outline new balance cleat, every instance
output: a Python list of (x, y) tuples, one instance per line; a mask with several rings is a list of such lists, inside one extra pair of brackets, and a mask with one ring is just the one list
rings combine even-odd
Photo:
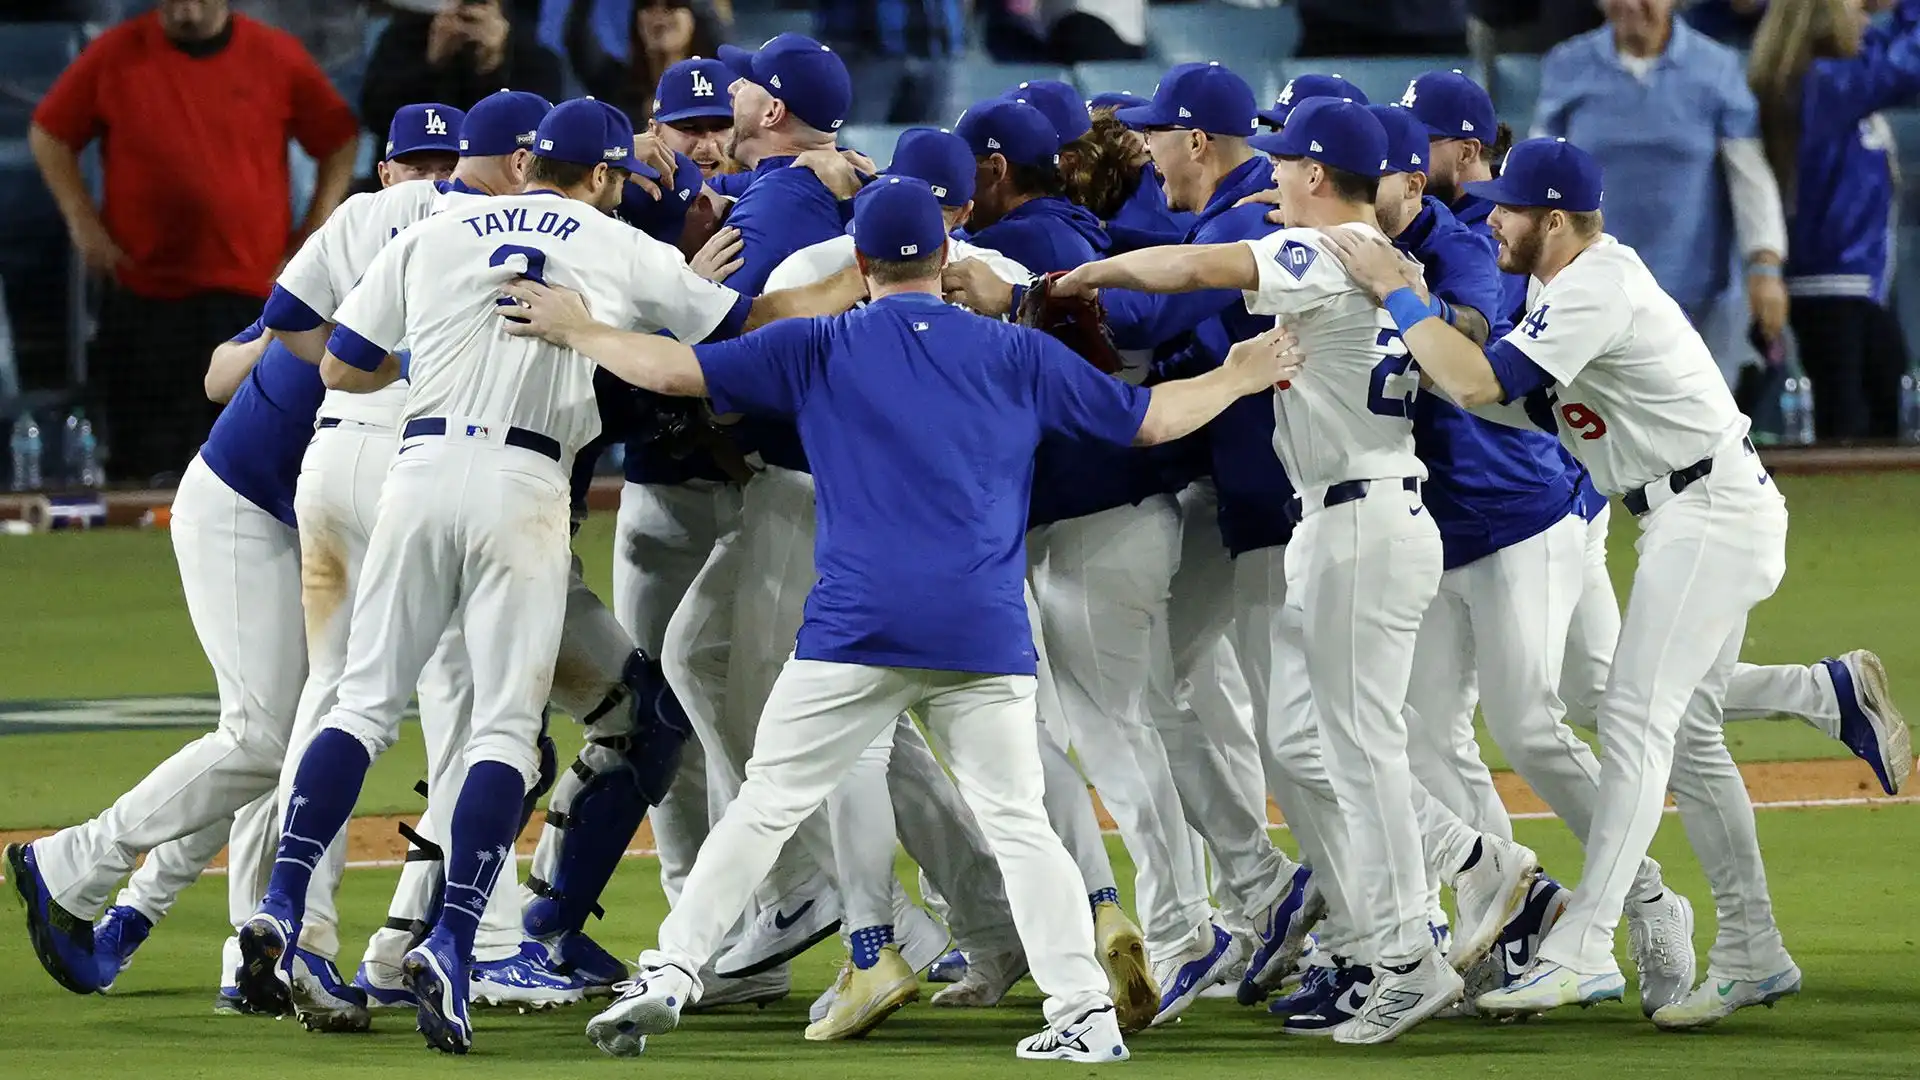
[(1333, 1030), (1332, 1038), (1337, 1043), (1369, 1045), (1389, 1042), (1414, 1026), (1458, 1001), (1463, 989), (1462, 980), (1438, 950), (1432, 950), (1415, 962), (1399, 967), (1376, 966), (1368, 995), (1353, 1017)]

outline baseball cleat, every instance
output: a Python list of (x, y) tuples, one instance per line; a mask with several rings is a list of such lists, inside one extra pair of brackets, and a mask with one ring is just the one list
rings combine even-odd
[(1538, 961), (1511, 986), (1484, 994), (1475, 1001), (1475, 1007), (1483, 1014), (1494, 1017), (1519, 1016), (1545, 1012), (1566, 1005), (1588, 1007), (1602, 1002), (1624, 1000), (1625, 979), (1618, 970), (1595, 975), (1582, 975), (1551, 961)]
[(1337, 966), (1323, 966), (1317, 963), (1309, 965), (1292, 993), (1268, 1003), (1269, 1013), (1284, 1017), (1317, 1009), (1339, 987), (1339, 973), (1342, 969)]
[(1731, 980), (1715, 976), (1710, 968), (1705, 981), (1679, 1002), (1662, 1007), (1652, 1017), (1655, 1026), (1668, 1030), (1684, 1030), (1709, 1026), (1742, 1008), (1758, 1005), (1770, 1008), (1780, 999), (1797, 993), (1801, 990), (1802, 977), (1799, 969), (1791, 963), (1787, 969), (1761, 980)]
[(926, 974), (927, 981), (939, 983), (955, 983), (960, 981), (966, 973), (969, 959), (957, 947), (941, 957), (930, 966)]
[(237, 985), (238, 972), (242, 962), (238, 935), (228, 937), (223, 944), (221, 956), (221, 971), (218, 990), (212, 1009), (216, 1015), (231, 1016), (245, 1016), (266, 1015), (257, 1013), (246, 1005)]
[(1300, 1001), (1299, 1011), (1287, 1014), (1282, 1027), (1284, 1034), (1311, 1037), (1327, 1037), (1353, 1018), (1366, 1003), (1374, 977), (1373, 969), (1364, 965), (1347, 965), (1333, 969), (1317, 969), (1330, 973), (1319, 978), (1315, 994), (1309, 996), (1305, 991), (1272, 1004), (1270, 1010), (1277, 1011), (1285, 1002)]
[(874, 964), (866, 969), (856, 968), (850, 961), (842, 967), (835, 984), (833, 1000), (825, 1015), (807, 1026), (804, 1035), (808, 1041), (834, 1041), (864, 1037), (894, 1012), (919, 997), (919, 985), (914, 970), (901, 956), (897, 946), (888, 945), (881, 948)]
[(1115, 1006), (1117, 1021), (1122, 1032), (1136, 1032), (1150, 1026), (1160, 1007), (1160, 993), (1149, 964), (1140, 929), (1116, 903), (1102, 902), (1093, 907), (1096, 958), (1109, 977), (1109, 996)]
[(418, 1003), (405, 983), (403, 970), (399, 966), (371, 960), (363, 960), (354, 977), (353, 985), (365, 994), (370, 1008), (418, 1008)]
[(1376, 966), (1368, 996), (1352, 1018), (1334, 1029), (1331, 1037), (1336, 1043), (1368, 1045), (1386, 1043), (1460, 999), (1464, 983), (1441, 952), (1435, 948), (1415, 962), (1397, 967)]
[(449, 941), (443, 934), (436, 932), (406, 954), (403, 964), (404, 982), (417, 1001), (417, 1030), (424, 1036), (429, 1047), (447, 1054), (464, 1055), (471, 1049), (472, 1030), (467, 1011), (468, 974)]
[(99, 970), (99, 991), (104, 992), (110, 990), (117, 977), (130, 963), (132, 956), (153, 930), (153, 924), (147, 917), (131, 906), (120, 905), (110, 908), (94, 927), (94, 954)]
[(517, 953), (504, 959), (472, 963), (469, 973), (469, 984), (472, 1003), (489, 1006), (512, 1006), (523, 1012), (535, 1011), (578, 1003), (584, 997), (585, 985), (576, 975), (560, 973), (552, 968), (549, 950), (537, 941), (523, 941)]
[(615, 985), (627, 981), (629, 974), (627, 966), (582, 932), (567, 932), (555, 938), (539, 939), (549, 954), (548, 968), (559, 974), (574, 977), (583, 986), (585, 997), (591, 998), (613, 994)]
[(367, 995), (363, 990), (344, 981), (332, 961), (304, 949), (296, 948), (291, 966), (291, 998), (295, 1017), (306, 1030), (329, 1033), (359, 1033), (370, 1029)]
[(1160, 989), (1159, 1007), (1150, 1026), (1159, 1026), (1174, 1020), (1194, 1002), (1201, 991), (1219, 981), (1239, 958), (1240, 944), (1232, 934), (1216, 923), (1210, 921), (1199, 929), (1188, 947), (1162, 961), (1153, 963), (1154, 982)]
[(1696, 969), (1693, 942), (1694, 917), (1690, 903), (1681, 895), (1669, 888), (1651, 900), (1627, 904), (1630, 950), (1636, 966), (1643, 1014), (1650, 1017), (1659, 1009), (1682, 999), (1692, 985)]
[(603, 1052), (616, 1057), (636, 1056), (645, 1051), (646, 1036), (668, 1033), (676, 1028), (681, 1014), (693, 993), (694, 980), (685, 970), (671, 964), (639, 969), (633, 980), (622, 985), (620, 996), (588, 1023), (587, 1035)]
[(704, 989), (699, 1001), (682, 1010), (688, 1013), (698, 1013), (733, 1005), (750, 1005), (762, 1007), (785, 998), (791, 993), (791, 978), (789, 968), (783, 965), (755, 975), (739, 979), (723, 979), (703, 973), (701, 980)]
[(292, 1011), (290, 962), (299, 933), (298, 922), (290, 918), (273, 896), (269, 895), (258, 912), (243, 923), (237, 932), (241, 954), (241, 963), (236, 976), (241, 996), (252, 1010), (278, 1016)]
[(941, 1007), (994, 1007), (1029, 970), (1023, 949), (1006, 953), (978, 953), (974, 961), (967, 964), (958, 980), (935, 993), (929, 1003)]
[(1478, 1014), (1473, 1002), (1481, 995), (1511, 984), (1531, 965), (1541, 944), (1571, 902), (1573, 892), (1543, 873), (1535, 877), (1526, 901), (1517, 915), (1503, 929), (1495, 947), (1462, 976), (1466, 986), (1460, 1011), (1462, 1015)]
[(1899, 795), (1915, 767), (1910, 730), (1888, 692), (1886, 672), (1878, 656), (1869, 650), (1855, 650), (1838, 659), (1822, 660), (1830, 675), (1840, 710), (1840, 740), (1857, 756), (1870, 765), (1886, 795)]
[(1456, 971), (1464, 971), (1486, 954), (1494, 945), (1501, 932), (1523, 906), (1540, 863), (1534, 852), (1523, 846), (1483, 832), (1479, 845), (1480, 855), (1470, 868), (1457, 873), (1452, 880), (1456, 911), (1455, 928), (1447, 958)]
[(1123, 1040), (1115, 1009), (1109, 1005), (1089, 1011), (1057, 1029), (1050, 1028), (1020, 1041), (1016, 1047), (1016, 1056), (1021, 1059), (1063, 1061), (1085, 1064), (1096, 1064), (1126, 1061), (1131, 1056)]
[(94, 928), (89, 922), (71, 914), (54, 902), (41, 876), (31, 844), (9, 844), (4, 851), (7, 878), (13, 885), (26, 912), (28, 933), (35, 955), (49, 975), (63, 987), (76, 994), (91, 994), (101, 989), (99, 964), (94, 954), (95, 942)]
[(841, 926), (840, 904), (837, 891), (824, 873), (817, 872), (807, 882), (772, 906), (759, 912), (734, 947), (714, 961), (713, 969), (724, 978), (738, 978), (759, 973), (790, 960), (838, 932)]
[(1236, 999), (1243, 1005), (1254, 1005), (1263, 1001), (1289, 976), (1294, 974), (1307, 944), (1309, 931), (1327, 913), (1324, 900), (1313, 886), (1310, 867), (1300, 866), (1295, 871), (1287, 889), (1255, 923), (1259, 942), (1236, 989)]

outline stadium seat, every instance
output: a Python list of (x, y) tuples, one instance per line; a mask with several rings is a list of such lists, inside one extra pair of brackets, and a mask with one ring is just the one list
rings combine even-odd
[(846, 125), (838, 134), (838, 145), (856, 150), (870, 158), (883, 169), (890, 163), (897, 140), (906, 127), (889, 125)]
[(59, 74), (78, 53), (82, 40), (81, 26), (71, 23), (26, 23), (22, 24), (0, 24), (0, 138), (24, 137), (35, 106)]
[(1460, 70), (1478, 79), (1482, 77), (1470, 57), (1325, 58), (1296, 59), (1281, 66), (1281, 81), (1306, 73), (1339, 74), (1359, 88), (1374, 104), (1391, 104), (1401, 100), (1410, 82), (1419, 75), (1434, 70)]
[(954, 64), (948, 91), (948, 101), (938, 112), (942, 126), (951, 126), (965, 109), (976, 102), (999, 94), (1018, 85), (1021, 81), (1043, 79), (1071, 81), (1071, 72), (1065, 68), (1040, 65), (1002, 64), (985, 61), (963, 60)]
[(1167, 66), (1156, 61), (1110, 61), (1079, 64), (1073, 70), (1073, 81), (1087, 98), (1105, 92), (1125, 91), (1144, 96), (1150, 96)]
[(1211, 0), (1198, 3), (1149, 6), (1147, 13), (1148, 47), (1165, 65), (1218, 59), (1243, 74), (1292, 55), (1301, 35), (1298, 17), (1292, 7), (1253, 9)]
[(810, 10), (735, 10), (731, 40), (743, 46), (756, 48), (768, 40), (784, 32), (813, 33), (813, 17)]
[(1531, 126), (1541, 87), (1540, 60), (1539, 56), (1515, 54), (1498, 56), (1494, 60), (1491, 92), (1499, 118), (1513, 129), (1517, 138), (1524, 138)]

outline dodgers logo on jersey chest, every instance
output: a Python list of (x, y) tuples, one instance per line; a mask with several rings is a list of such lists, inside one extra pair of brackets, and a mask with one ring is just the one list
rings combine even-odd
[(1296, 280), (1302, 280), (1317, 259), (1318, 251), (1314, 248), (1301, 242), (1289, 240), (1284, 242), (1274, 256), (1276, 263)]

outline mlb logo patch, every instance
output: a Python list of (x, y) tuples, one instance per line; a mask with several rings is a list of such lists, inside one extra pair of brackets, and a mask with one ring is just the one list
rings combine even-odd
[(489, 428), (483, 425), (470, 424), (465, 426), (464, 433), (467, 437), (474, 438), (488, 438), (490, 434)]
[(1275, 256), (1276, 263), (1297, 281), (1302, 280), (1316, 260), (1319, 253), (1316, 249), (1301, 242), (1289, 240), (1285, 241)]

